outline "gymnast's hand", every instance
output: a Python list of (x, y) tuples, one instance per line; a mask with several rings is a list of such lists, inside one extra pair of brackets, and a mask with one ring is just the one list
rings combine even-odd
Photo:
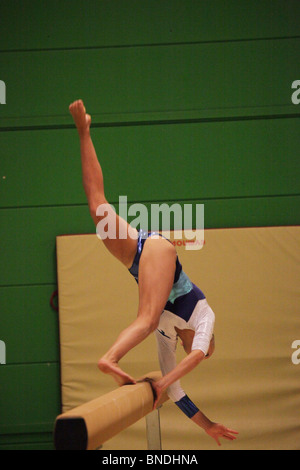
[(221, 424), (215, 423), (211, 423), (211, 424), (206, 430), (205, 428), (205, 432), (217, 442), (218, 446), (221, 446), (220, 440), (218, 439), (223, 438), (231, 441), (236, 439), (236, 435), (239, 434), (238, 432), (230, 429), (226, 427)]
[(150, 383), (154, 394), (154, 401), (153, 410), (156, 409), (157, 406), (162, 396), (164, 389), (160, 386), (159, 382), (160, 381), (156, 382), (152, 380)]

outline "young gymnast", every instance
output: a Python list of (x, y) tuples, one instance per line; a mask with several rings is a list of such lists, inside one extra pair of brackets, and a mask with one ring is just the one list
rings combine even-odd
[[(161, 380), (152, 383), (156, 398), (154, 404), (155, 408), (164, 390), (168, 390), (168, 395), (185, 414), (199, 426), (220, 445), (220, 438), (231, 440), (236, 439), (237, 432), (220, 424), (211, 422), (196, 406), (181, 388), (180, 379), (213, 354), (215, 348), (214, 329), (215, 316), (203, 293), (188, 277), (184, 272), (172, 243), (159, 234), (152, 232), (137, 231), (118, 215), (109, 204), (105, 196), (103, 175), (90, 134), (91, 116), (87, 114), (83, 102), (77, 99), (69, 108), (79, 134), (83, 183), (89, 206), (90, 212), (96, 226), (104, 219), (113, 221), (117, 230), (114, 237), (103, 237), (103, 242), (112, 255), (124, 264), (137, 281), (139, 293), (139, 306), (136, 320), (122, 332), (109, 350), (99, 361), (98, 366), (101, 371), (112, 376), (119, 386), (130, 383), (136, 383), (135, 379), (120, 368), (119, 361), (133, 348), (139, 344), (151, 334), (155, 332), (158, 348), (158, 355), (163, 376)], [(180, 338), (187, 355), (177, 366), (175, 355), (178, 337)], [(99, 211), (99, 207), (105, 210)]]

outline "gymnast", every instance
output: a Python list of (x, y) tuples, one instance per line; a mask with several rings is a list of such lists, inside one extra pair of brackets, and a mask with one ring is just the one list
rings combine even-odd
[[(215, 316), (201, 290), (191, 282), (182, 269), (175, 248), (171, 242), (159, 234), (135, 229), (116, 213), (106, 200), (104, 188), (103, 175), (90, 134), (91, 116), (87, 113), (82, 100), (78, 100), (70, 105), (69, 109), (79, 134), (83, 184), (89, 206), (90, 213), (96, 226), (104, 217), (104, 213), (99, 214), (99, 206), (105, 207), (105, 217), (113, 218), (116, 226), (116, 237), (103, 237), (103, 242), (111, 254), (124, 264), (137, 281), (139, 293), (139, 306), (136, 320), (122, 332), (109, 350), (98, 362), (98, 366), (101, 371), (112, 376), (119, 386), (130, 383), (136, 384), (136, 380), (120, 368), (119, 362), (129, 351), (155, 332), (158, 348), (159, 361), (163, 376), (161, 380), (152, 383), (155, 396), (154, 409), (164, 390), (167, 390), (169, 397), (193, 422), (199, 426), (220, 445), (220, 438), (235, 440), (237, 432), (220, 424), (212, 422), (198, 409), (181, 388), (180, 379), (191, 371), (204, 360), (211, 357), (215, 348), (214, 328)], [(177, 366), (175, 354), (178, 337), (187, 355)]]

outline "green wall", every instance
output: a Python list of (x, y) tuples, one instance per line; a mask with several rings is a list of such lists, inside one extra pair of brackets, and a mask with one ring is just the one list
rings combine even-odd
[(205, 203), (205, 228), (289, 225), (298, 225), (300, 213), (300, 170), (299, 161), (300, 107), (291, 103), (292, 83), (300, 77), (300, 2), (296, 0), (75, 0), (52, 0), (48, 2), (33, 0), (9, 0), (1, 2), (0, 78), (7, 84), (7, 105), (0, 105), (0, 229), (1, 233), (0, 310), (0, 340), (5, 341), (7, 349), (7, 365), (0, 365), (0, 449), (51, 449), (53, 422), (60, 409), (59, 340), (57, 314), (49, 305), (50, 295), (57, 289), (55, 237), (62, 234), (94, 232), (82, 187), (78, 139), (68, 112), (69, 102), (82, 97), (93, 118), (93, 139), (104, 170), (107, 195), (111, 203), (117, 204), (119, 195), (127, 195), (129, 202)]

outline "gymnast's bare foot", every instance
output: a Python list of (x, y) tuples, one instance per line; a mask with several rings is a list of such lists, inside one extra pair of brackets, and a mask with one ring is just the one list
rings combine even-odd
[(112, 362), (104, 358), (102, 358), (98, 363), (98, 367), (102, 372), (112, 376), (119, 386), (122, 386), (128, 384), (136, 384), (136, 380), (126, 373), (119, 367), (117, 363)]
[(79, 134), (84, 134), (85, 132), (89, 132), (89, 130), (91, 123), (91, 117), (90, 115), (86, 113), (86, 110), (82, 100), (78, 100), (74, 102), (69, 106), (69, 110), (74, 120), (76, 126), (78, 130)]

